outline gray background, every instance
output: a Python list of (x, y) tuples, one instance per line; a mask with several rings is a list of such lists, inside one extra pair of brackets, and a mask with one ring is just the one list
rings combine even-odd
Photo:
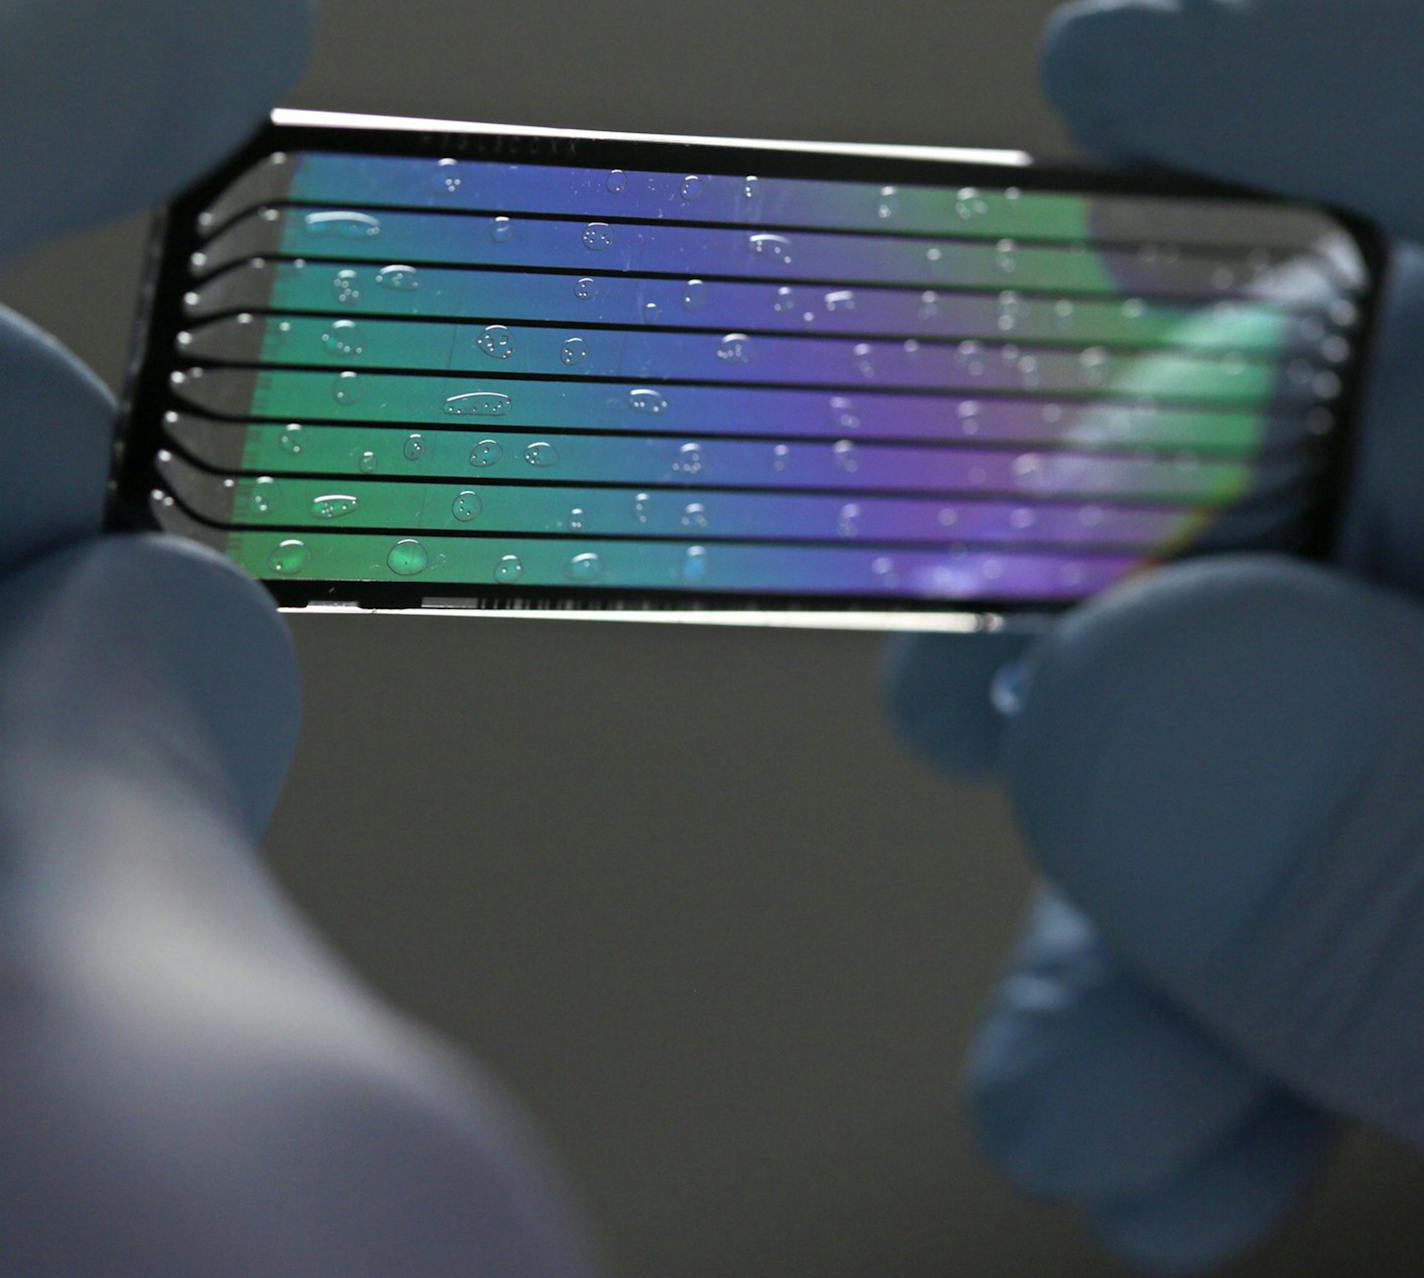
[[(618, 1272), (630, 1278), (1104, 1275), (1116, 1273), (1067, 1216), (1014, 1198), (976, 1159), (953, 1098), (957, 1062), (1018, 913), (1029, 873), (997, 790), (943, 782), (892, 750), (872, 686), (878, 645), (864, 637), (497, 620), (306, 619), (295, 624), (306, 676), (306, 726), (298, 760), (267, 845), (276, 872), (350, 960), (394, 1001), (479, 1053), (542, 1120), (586, 1189)], [(1048, 0), (958, 0), (892, 5), (755, 0), (698, 4), (330, 0), (311, 70), (291, 105), (595, 128), (1065, 149), (1033, 79), (1034, 39)], [(1239, 1274), (1419, 1274), (1424, 1246), (1417, 1164), (1374, 1140), (1356, 1140), (1304, 1220)], [(47, 251), (9, 274), (0, 296), (49, 325), (115, 383), (122, 367), (143, 227), (137, 222)]]

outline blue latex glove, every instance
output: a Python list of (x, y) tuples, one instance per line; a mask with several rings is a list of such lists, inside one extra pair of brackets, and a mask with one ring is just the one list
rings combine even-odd
[[(559, 1197), (515, 1115), (494, 1090), (367, 994), (292, 914), (264, 873), (253, 847), (274, 803), (296, 736), (300, 698), (290, 641), (265, 592), (212, 553), (166, 537), (98, 537), (115, 404), (105, 388), (69, 354), (10, 312), (0, 318), (0, 876), (4, 923), (0, 942), (0, 1267), (6, 1274), (180, 1276), (586, 1275)], [(0, 0), (0, 253), (11, 253), (50, 231), (145, 207), (233, 147), (298, 73), (310, 39), (311, 11), (299, 0)]]
[(1085, 144), (1116, 159), (1165, 163), (1351, 207), (1382, 222), (1401, 241), (1366, 410), (1341, 562), (1333, 569), (1252, 555), (1162, 570), (1079, 609), (1032, 649), (1014, 688), (1001, 677), (998, 691), (1022, 708), (1006, 718), (992, 711), (984, 684), (1003, 661), (1022, 654), (1015, 641), (908, 642), (896, 655), (892, 693), (903, 734), (944, 766), (963, 772), (1003, 766), (1028, 840), (1050, 880), (969, 1060), (970, 1111), (988, 1155), (1026, 1190), (1083, 1207), (1113, 1250), (1163, 1272), (1206, 1269), (1269, 1234), (1315, 1176), (1340, 1117), (1359, 1118), (1424, 1148), (1424, 609), (1424, 252), (1404, 244), (1423, 235), (1424, 14), (1414, 0), (1093, 0), (1056, 14), (1042, 60), (1049, 93)]

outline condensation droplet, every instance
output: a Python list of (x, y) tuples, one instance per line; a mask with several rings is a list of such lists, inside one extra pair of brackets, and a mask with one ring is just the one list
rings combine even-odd
[(445, 412), (450, 415), (499, 416), (507, 415), (512, 407), (512, 399), (506, 394), (495, 392), (469, 392), (448, 397), (445, 402)]
[(312, 235), (357, 239), (372, 238), (380, 233), (381, 225), (379, 218), (371, 214), (348, 210), (310, 212), (303, 217), (304, 228)]
[(837, 517), (836, 528), (839, 535), (843, 537), (856, 537), (860, 531), (861, 506), (854, 503), (847, 503), (840, 508)]
[(848, 473), (853, 473), (858, 469), (859, 461), (854, 443), (849, 440), (841, 440), (833, 444), (832, 453), (834, 464), (840, 469)]
[(776, 444), (772, 450), (772, 469), (777, 472), (784, 471), (790, 459), (790, 448), (785, 444)]
[(627, 399), (630, 407), (636, 412), (657, 415), (664, 413), (668, 407), (668, 401), (661, 393), (654, 389), (648, 388), (637, 388), (629, 391)]
[(271, 510), (272, 502), (276, 499), (277, 488), (275, 480), (270, 475), (256, 478), (249, 496), (248, 503), (253, 512), (259, 514), (266, 514)]
[(437, 161), (437, 172), (435, 182), (437, 194), (453, 194), (458, 191), (463, 181), (458, 169), (458, 162), (452, 158), (444, 158)]
[(856, 300), (853, 290), (845, 289), (828, 292), (824, 295), (824, 306), (827, 312), (847, 312), (855, 310)]
[(338, 271), (333, 278), (332, 286), (336, 301), (343, 305), (353, 305), (359, 302), (361, 296), (358, 280), (358, 273), (355, 269), (347, 268)]
[(475, 444), (470, 453), (469, 458), (470, 465), (477, 468), (486, 468), (496, 465), (503, 457), (503, 448), (497, 440), (489, 439), (482, 439)]
[(620, 193), (625, 189), (627, 180), (625, 171), (619, 169), (612, 169), (606, 180), (606, 189), (611, 193), (616, 194)]
[(894, 186), (883, 186), (880, 191), (879, 200), (877, 206), (877, 217), (882, 220), (887, 220), (893, 217), (897, 210), (898, 194)]
[(790, 242), (784, 235), (762, 232), (749, 235), (748, 244), (752, 252), (757, 256), (773, 260), (783, 265), (789, 265), (792, 259)]
[(702, 308), (706, 301), (706, 284), (700, 279), (693, 278), (687, 281), (682, 294), (682, 305), (689, 310), (697, 310)]
[(691, 502), (686, 505), (680, 518), (680, 522), (683, 527), (691, 529), (705, 529), (708, 524), (707, 512), (704, 504), (699, 502)]
[(567, 576), (572, 580), (578, 582), (584, 582), (595, 580), (601, 573), (602, 565), (598, 555), (592, 552), (585, 552), (572, 557), (566, 570)]
[(705, 463), (704, 452), (698, 443), (689, 442), (680, 447), (672, 466), (674, 472), (686, 475), (697, 475), (703, 470)]
[(575, 284), (575, 295), (580, 300), (590, 300), (596, 297), (598, 292), (597, 282), (593, 279), (588, 277), (582, 277)]
[(574, 366), (584, 362), (588, 359), (589, 351), (586, 343), (582, 338), (573, 337), (563, 340), (560, 350), (560, 362), (567, 366)]
[(298, 539), (288, 539), (281, 541), (268, 556), (268, 565), (271, 571), (280, 575), (287, 575), (299, 572), (307, 560), (308, 550), (304, 542)]
[(300, 425), (293, 423), (284, 427), (278, 436), (278, 444), (281, 450), (290, 455), (299, 455), (303, 450), (303, 430)]
[(849, 397), (839, 396), (832, 396), (829, 402), (830, 409), (833, 422), (838, 428), (846, 430), (857, 430), (861, 425), (861, 419), (855, 409), (853, 401)]
[(535, 468), (548, 468), (557, 464), (559, 460), (558, 452), (553, 445), (543, 441), (535, 441), (526, 446), (523, 452), (524, 461)]
[(752, 339), (745, 334), (739, 333), (729, 333), (720, 339), (716, 351), (717, 358), (723, 362), (744, 365), (750, 362), (752, 355)]
[(415, 538), (402, 538), (392, 547), (387, 556), (387, 565), (393, 572), (403, 576), (413, 576), (425, 570), (429, 564), (429, 556), (424, 546)]
[(373, 450), (363, 450), (357, 458), (357, 465), (359, 470), (364, 473), (372, 473), (377, 469), (378, 461), (377, 456)]
[(683, 560), (682, 573), (683, 579), (690, 583), (696, 583), (704, 580), (707, 572), (707, 552), (705, 547), (699, 546), (693, 546), (688, 548)]
[(612, 247), (614, 241), (611, 229), (607, 223), (597, 222), (589, 222), (581, 234), (581, 240), (584, 247), (591, 251), (604, 251)]
[(423, 437), (418, 433), (413, 433), (407, 437), (402, 447), (403, 454), (407, 460), (416, 461), (423, 455), (424, 449)]
[(880, 585), (888, 589), (894, 589), (898, 584), (898, 575), (893, 560), (886, 556), (878, 556), (871, 562), (871, 573)]
[(350, 514), (356, 510), (359, 504), (356, 496), (348, 494), (331, 493), (313, 497), (311, 505), (311, 512), (314, 517), (325, 520), (334, 520)]
[(517, 556), (512, 554), (506, 554), (499, 559), (494, 570), (494, 576), (496, 581), (503, 584), (511, 584), (517, 582), (523, 575), (523, 564)]
[(635, 495), (633, 509), (635, 521), (640, 524), (646, 524), (649, 520), (651, 512), (652, 500), (651, 495), (646, 492), (640, 492)]
[(459, 522), (467, 523), (476, 519), (482, 511), (482, 500), (476, 492), (467, 488), (458, 492), (452, 502), (451, 509), (452, 516)]
[(361, 384), (358, 374), (352, 371), (343, 371), (337, 376), (332, 389), (333, 397), (338, 404), (349, 405), (358, 402), (360, 396)]
[(759, 192), (760, 187), (758, 178), (753, 175), (747, 175), (743, 180), (743, 186), (742, 190), (744, 198), (750, 200), (755, 198)]
[(491, 222), (490, 229), (491, 238), (496, 242), (502, 243), (507, 242), (512, 238), (514, 230), (513, 224), (510, 218), (504, 215), (494, 216)]
[(363, 354), (358, 326), (354, 320), (335, 320), (321, 335), (321, 344), (328, 354), (347, 357), (355, 357)]
[(377, 271), (375, 278), (377, 284), (392, 291), (413, 291), (419, 288), (418, 270), (413, 266), (404, 264), (390, 264)]
[(687, 175), (683, 179), (679, 189), (679, 195), (682, 200), (689, 202), (695, 200), (700, 196), (702, 188), (702, 179), (696, 175)]
[(773, 310), (778, 313), (784, 314), (793, 312), (799, 307), (793, 290), (787, 286), (782, 286), (777, 288), (773, 301)]
[(574, 507), (570, 510), (567, 522), (568, 530), (581, 533), (585, 528), (586, 520), (586, 511), (580, 507)]
[(477, 347), (489, 358), (503, 361), (512, 357), (516, 353), (508, 327), (503, 325), (487, 325), (476, 340)]

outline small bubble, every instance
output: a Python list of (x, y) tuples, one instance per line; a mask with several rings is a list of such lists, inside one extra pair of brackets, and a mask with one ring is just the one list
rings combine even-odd
[(701, 194), (702, 186), (702, 179), (696, 175), (689, 175), (684, 177), (679, 189), (679, 195), (682, 200), (688, 202), (695, 200)]
[(858, 535), (860, 530), (861, 507), (854, 503), (849, 503), (842, 506), (838, 513), (836, 526), (838, 534), (843, 537), (854, 537)]
[(606, 189), (611, 193), (616, 194), (620, 193), (625, 189), (627, 180), (625, 171), (619, 169), (612, 169), (606, 180)]
[(457, 192), (462, 184), (462, 179), (459, 173), (457, 160), (450, 158), (442, 158), (437, 163), (437, 172), (435, 181), (437, 193), (450, 194)]
[(834, 464), (840, 469), (848, 473), (853, 473), (858, 469), (859, 461), (854, 443), (849, 440), (840, 440), (833, 445), (832, 454)]
[(607, 223), (597, 222), (590, 222), (586, 226), (581, 236), (581, 241), (585, 248), (591, 251), (604, 251), (612, 247), (613, 243), (612, 231)]
[(325, 520), (334, 520), (345, 516), (355, 511), (358, 505), (358, 499), (355, 495), (333, 493), (314, 497), (311, 504), (311, 510), (314, 517)]
[(470, 522), (477, 518), (482, 510), (482, 500), (476, 492), (467, 488), (457, 493), (452, 502), (451, 509), (452, 516), (458, 521), (464, 523)]
[(372, 473), (377, 469), (378, 461), (375, 451), (365, 450), (358, 455), (357, 464), (359, 470), (364, 473)]
[(358, 374), (352, 371), (344, 371), (339, 373), (333, 385), (332, 392), (336, 402), (345, 405), (356, 403), (360, 398), (361, 384)]
[(475, 444), (470, 453), (469, 458), (470, 465), (477, 468), (487, 468), (495, 465), (502, 459), (503, 451), (501, 444), (497, 441), (492, 439), (482, 439)]
[(403, 445), (403, 454), (407, 460), (416, 461), (423, 455), (424, 449), (423, 437), (418, 433), (413, 433), (407, 437)]
[(278, 443), (281, 450), (293, 456), (298, 455), (303, 451), (303, 431), (300, 425), (293, 423), (284, 427), (278, 437)]
[(652, 503), (652, 498), (648, 492), (640, 492), (635, 495), (633, 510), (635, 521), (640, 524), (645, 524), (649, 521)]
[(403, 576), (413, 576), (425, 570), (429, 563), (429, 556), (423, 545), (414, 538), (402, 538), (392, 547), (387, 556), (387, 565), (393, 572)]
[(762, 232), (749, 235), (748, 245), (755, 255), (773, 260), (785, 265), (791, 264), (790, 243), (786, 236)]
[(572, 337), (564, 340), (560, 350), (560, 362), (566, 366), (573, 366), (585, 362), (588, 358), (588, 348), (586, 343), (582, 338)]
[(706, 301), (706, 285), (701, 279), (689, 279), (684, 287), (682, 295), (682, 305), (689, 310), (697, 310), (702, 308)]
[(721, 338), (716, 349), (716, 356), (721, 362), (743, 365), (749, 363), (752, 357), (752, 340), (744, 333), (730, 333)]
[(637, 388), (629, 391), (627, 399), (630, 407), (636, 412), (654, 415), (660, 415), (668, 409), (668, 401), (661, 393), (654, 389), (648, 388)]
[(300, 539), (287, 539), (280, 542), (269, 555), (268, 564), (271, 571), (280, 575), (292, 574), (300, 571), (306, 561), (308, 552), (306, 545)]
[(682, 569), (682, 575), (685, 581), (692, 583), (700, 582), (705, 578), (707, 570), (707, 552), (704, 546), (693, 546), (688, 548), (684, 558)]
[(333, 292), (338, 303), (344, 305), (353, 305), (359, 302), (361, 295), (358, 283), (358, 273), (355, 269), (347, 268), (337, 272), (332, 281)]
[(499, 559), (494, 570), (494, 577), (497, 583), (510, 584), (517, 582), (522, 576), (524, 570), (522, 563), (518, 557), (512, 554), (506, 554)]
[(598, 293), (597, 281), (586, 276), (576, 281), (575, 290), (576, 297), (581, 300), (590, 300), (596, 297)]
[(705, 529), (708, 524), (708, 517), (704, 504), (699, 502), (693, 502), (686, 505), (680, 518), (680, 522), (683, 527), (691, 529)]
[(704, 454), (700, 444), (690, 442), (681, 446), (672, 465), (673, 471), (680, 474), (691, 475), (699, 474), (703, 470), (705, 463)]
[(602, 567), (599, 557), (596, 553), (586, 552), (574, 556), (570, 561), (566, 571), (570, 579), (577, 582), (584, 582), (594, 580), (600, 575)]
[(773, 309), (778, 313), (784, 314), (794, 312), (797, 308), (797, 303), (793, 290), (787, 286), (782, 286), (777, 288), (773, 301)]
[(855, 310), (855, 295), (852, 290), (846, 289), (826, 293), (824, 297), (824, 307), (829, 312), (847, 312)]
[(558, 452), (553, 445), (543, 441), (539, 441), (528, 444), (523, 452), (524, 461), (531, 466), (538, 468), (548, 468), (557, 464), (559, 460)]
[(509, 330), (505, 325), (487, 325), (476, 340), (477, 347), (489, 358), (503, 361), (513, 357), (515, 350)]
[(502, 243), (510, 241), (514, 231), (513, 223), (509, 217), (504, 215), (494, 216), (491, 222), (490, 229), (491, 238), (496, 242)]
[(359, 340), (359, 328), (354, 320), (335, 320), (321, 336), (321, 342), (327, 353), (332, 355), (352, 357), (363, 355), (363, 348)]
[(375, 278), (377, 284), (393, 291), (415, 291), (419, 286), (418, 272), (414, 266), (402, 264), (390, 264), (377, 271)]
[(512, 399), (506, 394), (495, 392), (469, 392), (448, 397), (445, 402), (445, 413), (452, 415), (498, 416), (507, 415), (512, 407)]
[(356, 239), (370, 238), (379, 234), (381, 229), (380, 219), (373, 215), (354, 211), (333, 211), (314, 212), (304, 215), (303, 222), (308, 232), (315, 235)]

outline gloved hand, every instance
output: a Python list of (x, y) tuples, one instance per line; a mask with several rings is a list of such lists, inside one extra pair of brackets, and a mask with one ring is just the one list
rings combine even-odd
[[(0, 1235), (0, 1268), (10, 1274), (167, 1276), (581, 1275), (588, 1272), (556, 1190), (517, 1119), (496, 1092), (368, 995), (291, 913), (264, 873), (253, 846), (275, 801), (297, 734), (299, 694), (291, 643), (265, 592), (214, 554), (167, 537), (98, 536), (115, 409), (111, 396), (71, 355), (13, 314), (0, 311), (0, 904)], [(13, 253), (45, 233), (144, 207), (236, 145), (301, 68), (312, 22), (304, 0), (0, 0), (0, 253)]]
[(1269, 1234), (1316, 1174), (1340, 1117), (1360, 1119), (1424, 1148), (1424, 580), (1424, 252), (1405, 243), (1424, 234), (1424, 82), (1418, 74), (1424, 19), (1412, 0), (1087, 0), (1055, 15), (1042, 58), (1048, 92), (1086, 145), (1117, 160), (1159, 162), (1353, 208), (1378, 220), (1401, 241), (1368, 395), (1342, 553), (1332, 568), (1244, 554), (1156, 571), (1078, 609), (997, 678), (995, 711), (985, 683), (1025, 651), (1019, 640), (910, 641), (895, 654), (891, 690), (903, 735), (945, 767), (961, 772), (1004, 768), (1023, 830), (1049, 881), (969, 1060), (971, 1114), (987, 1154), (1026, 1190), (1083, 1207), (1113, 1250), (1163, 1272), (1204, 1270)]

